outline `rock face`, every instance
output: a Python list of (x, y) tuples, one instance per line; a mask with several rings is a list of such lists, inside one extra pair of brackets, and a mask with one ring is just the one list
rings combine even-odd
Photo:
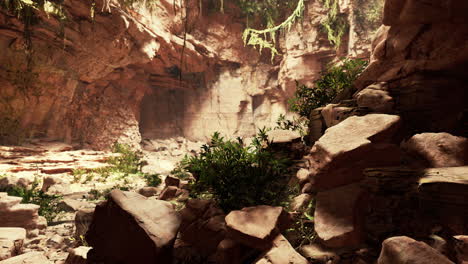
[(416, 241), (408, 237), (401, 236), (403, 237), (393, 237), (388, 239), (384, 241), (382, 245), (382, 249), (381, 253), (377, 262), (379, 264), (404, 264), (408, 263), (421, 264), (430, 264), (434, 263), (447, 264), (454, 264), (450, 260), (425, 243)]
[(402, 148), (414, 158), (411, 164), (419, 165), (422, 167), (430, 167), (434, 168), (443, 167), (454, 167), (468, 165), (468, 138), (454, 136), (448, 133), (423, 133), (415, 135), (402, 144)]
[[(107, 148), (116, 141), (138, 146), (142, 138), (155, 139), (179, 136), (204, 140), (216, 130), (229, 135), (251, 136), (258, 127), (273, 126), (278, 116), (287, 110), (286, 100), (295, 91), (295, 81), (311, 85), (328, 62), (347, 54), (359, 57), (368, 57), (371, 32), (375, 29), (360, 26), (356, 19), (374, 2), (382, 4), (382, 0), (365, 0), (359, 5), (340, 1), (339, 11), (347, 20), (351, 30), (349, 38), (344, 38), (338, 50), (329, 42), (320, 25), (330, 11), (317, 1), (308, 1), (305, 16), (310, 18), (296, 25), (279, 42), (279, 49), (283, 55), (271, 63), (269, 59), (243, 44), (242, 36), (245, 20), (239, 17), (240, 10), (234, 6), (225, 7), (226, 13), (212, 12), (206, 4), (199, 8), (198, 1), (190, 0), (187, 26), (190, 30), (185, 30), (180, 14), (186, 12), (179, 2), (157, 0), (151, 8), (136, 4), (131, 8), (122, 6), (116, 1), (109, 1), (109, 10), (101, 7), (108, 1), (96, 0), (94, 19), (90, 16), (91, 4), (66, 0), (62, 3), (67, 23), (62, 23), (65, 39), (58, 36), (60, 22), (53, 16), (38, 13), (39, 22), (33, 26), (34, 65), (27, 76), (22, 76), (25, 55), (22, 23), (15, 17), (0, 11), (0, 20), (5, 27), (0, 33), (1, 60), (5, 66), (0, 73), (1, 98), (15, 98), (1, 107), (0, 118), (11, 117), (18, 122), (21, 129), (29, 131), (27, 137), (45, 137), (51, 139), (72, 141), (97, 149)], [(30, 81), (28, 89), (23, 89), (18, 80)], [(8, 134), (14, 135), (15, 125)]]
[(423, 0), (387, 0), (385, 4), (383, 26), (379, 29), (372, 45), (372, 52), (371, 63), (361, 75), (356, 83), (359, 91), (374, 83), (386, 82), (388, 86), (388, 92), (395, 99), (395, 110), (399, 112), (407, 127), (408, 133), (412, 134), (426, 132), (449, 132), (458, 135), (466, 135), (466, 113), (468, 97), (465, 67), (468, 61), (468, 48), (465, 44), (468, 31), (467, 19), (461, 10), (467, 10), (467, 3), (463, 1), (451, 1), (435, 0), (429, 5)]
[(288, 216), (282, 207), (260, 206), (248, 207), (241, 210), (230, 212), (226, 217), (226, 224), (228, 228), (228, 236), (234, 240), (253, 248), (263, 250), (270, 247), (272, 242), (276, 237), (279, 234), (287, 228), (289, 224)]
[(226, 225), (224, 220), (225, 216), (224, 212), (218, 208), (216, 206), (213, 201), (196, 199), (187, 200), (186, 207), (181, 212), (182, 223), (180, 230), (180, 239), (184, 242), (194, 247), (199, 255), (206, 257), (213, 255), (217, 250), (218, 245), (226, 237)]
[(400, 152), (399, 147), (393, 143), (397, 141), (398, 131), (400, 127), (400, 118), (394, 115), (376, 114), (372, 114), (360, 117), (352, 116), (339, 124), (328, 129), (323, 137), (320, 138), (314, 145), (309, 155), (310, 167), (309, 179), (317, 190), (324, 190), (352, 183), (358, 181), (363, 178), (362, 170), (366, 168), (375, 166), (396, 165), (400, 163)]
[[(86, 240), (93, 249), (88, 254), (88, 258), (93, 261), (103, 261), (107, 263), (169, 263), (172, 256), (172, 249), (180, 223), (180, 219), (170, 203), (158, 200), (151, 200), (138, 194), (129, 192), (123, 192), (119, 190), (115, 190), (110, 193), (109, 200), (97, 206), (94, 214), (93, 221), (86, 235)], [(125, 239), (122, 238), (123, 234), (125, 234)]]

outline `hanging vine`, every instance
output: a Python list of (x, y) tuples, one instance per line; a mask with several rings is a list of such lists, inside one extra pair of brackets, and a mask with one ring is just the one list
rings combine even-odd
[(242, 37), (245, 45), (255, 46), (254, 47), (259, 49), (260, 54), (264, 48), (270, 49), (271, 53), (271, 59), (273, 60), (275, 56), (280, 54), (276, 48), (276, 37), (278, 32), (282, 32), (289, 31), (296, 21), (302, 18), (305, 7), (304, 0), (298, 0), (297, 6), (291, 15), (284, 21), (278, 25), (272, 26), (273, 22), (271, 20), (267, 21), (268, 25), (267, 29), (259, 30), (248, 27), (244, 30)]
[(338, 0), (324, 0), (323, 3), (324, 7), (328, 10), (327, 14), (327, 18), (321, 23), (324, 29), (327, 34), (328, 39), (333, 46), (337, 49), (341, 46), (341, 42), (342, 38), (348, 30), (348, 24), (347, 19), (343, 15), (339, 14)]

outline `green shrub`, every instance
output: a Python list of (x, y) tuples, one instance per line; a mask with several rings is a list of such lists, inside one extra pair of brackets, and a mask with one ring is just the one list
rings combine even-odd
[(241, 139), (234, 140), (226, 140), (217, 133), (212, 136), (211, 143), (203, 146), (200, 154), (196, 156), (186, 157), (182, 163), (184, 164), (186, 169), (193, 174), (196, 180), (192, 187), (192, 194), (199, 196), (209, 193), (216, 199), (222, 209), (226, 211), (262, 204), (273, 204), (278, 203), (279, 194), (287, 185), (287, 179), (286, 174), (288, 162), (286, 159), (276, 157), (272, 152), (267, 151), (264, 147), (268, 142), (266, 135), (266, 129), (262, 129), (251, 145), (245, 147)]
[(60, 211), (57, 206), (63, 196), (57, 195), (53, 195), (47, 194), (41, 190), (38, 189), (39, 185), (39, 181), (35, 179), (30, 188), (26, 188), (17, 186), (10, 187), (5, 190), (10, 196), (14, 196), (21, 197), (22, 199), (21, 203), (35, 204), (40, 206), (38, 214), (46, 218), (47, 222), (52, 222), (57, 216), (61, 211)]
[(147, 163), (142, 160), (142, 153), (139, 151), (133, 151), (129, 145), (116, 143), (113, 146), (112, 151), (115, 153), (120, 153), (121, 155), (114, 157), (110, 158), (107, 162), (112, 165), (110, 168), (112, 172), (118, 172), (130, 174), (134, 174), (140, 172), (142, 167)]
[(351, 87), (358, 76), (364, 70), (368, 62), (360, 59), (346, 59), (339, 64), (336, 64), (328, 68), (322, 75), (320, 79), (316, 81), (314, 87), (310, 88), (304, 85), (297, 83), (297, 89), (293, 98), (289, 99), (290, 110), (297, 113), (302, 116), (308, 118), (313, 109), (330, 104), (337, 94), (347, 88)]
[(152, 187), (156, 187), (160, 185), (162, 181), (160, 177), (160, 174), (146, 174), (143, 176), (145, 180), (147, 185)]

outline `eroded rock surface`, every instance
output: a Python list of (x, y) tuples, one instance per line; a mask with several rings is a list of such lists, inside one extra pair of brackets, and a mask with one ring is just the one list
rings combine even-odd
[[(86, 240), (93, 249), (88, 254), (89, 259), (93, 261), (100, 261), (116, 263), (169, 263), (172, 258), (172, 249), (180, 224), (180, 219), (170, 203), (164, 201), (153, 199), (149, 199), (136, 193), (115, 190), (110, 193), (109, 199), (105, 202), (97, 206), (93, 216), (93, 220), (86, 235)], [(119, 243), (108, 243), (108, 241), (119, 241)], [(122, 238), (125, 233), (125, 239)]]

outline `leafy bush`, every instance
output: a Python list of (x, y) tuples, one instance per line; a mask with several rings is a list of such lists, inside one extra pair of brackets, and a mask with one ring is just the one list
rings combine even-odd
[(142, 160), (142, 153), (139, 151), (133, 151), (129, 145), (116, 143), (113, 146), (112, 150), (114, 153), (118, 153), (122, 154), (116, 157), (113, 157), (108, 160), (108, 163), (112, 165), (111, 170), (115, 172), (120, 172), (124, 173), (133, 174), (141, 172), (141, 167), (145, 165), (145, 161)]
[(160, 174), (146, 174), (143, 176), (145, 180), (147, 185), (152, 187), (156, 187), (160, 185), (162, 181), (160, 177)]
[(286, 185), (287, 177), (285, 177), (288, 160), (276, 157), (273, 153), (265, 150), (264, 146), (268, 141), (266, 135), (266, 131), (264, 128), (249, 146), (245, 147), (241, 139), (234, 140), (226, 140), (218, 133), (214, 133), (211, 139), (211, 143), (203, 146), (201, 152), (198, 156), (186, 157), (182, 163), (184, 164), (186, 169), (194, 175), (196, 181), (192, 186), (192, 193), (199, 195), (206, 193), (211, 193), (218, 202), (221, 208), (227, 211), (260, 204), (274, 204), (278, 202), (279, 194)]
[(29, 203), (35, 204), (40, 206), (38, 214), (46, 218), (47, 222), (52, 222), (60, 212), (57, 206), (59, 202), (63, 197), (59, 195), (53, 195), (47, 194), (41, 190), (38, 191), (39, 181), (35, 179), (30, 188), (19, 187), (17, 186), (10, 187), (4, 190), (11, 196), (23, 197), (21, 203)]
[(339, 64), (336, 64), (330, 67), (323, 73), (321, 78), (315, 82), (314, 88), (310, 88), (304, 85), (297, 83), (297, 89), (293, 98), (289, 99), (290, 110), (297, 113), (302, 116), (308, 118), (313, 109), (330, 104), (337, 94), (347, 88), (351, 87), (353, 83), (359, 75), (365, 68), (368, 62), (360, 59), (346, 59)]
[(115, 143), (112, 148), (112, 152), (120, 154), (120, 155), (110, 158), (106, 161), (110, 166), (103, 167), (89, 170), (85, 170), (80, 168), (73, 170), (72, 174), (74, 178), (74, 182), (80, 182), (83, 176), (86, 176), (86, 182), (92, 180), (95, 176), (99, 176), (103, 178), (107, 178), (113, 173), (119, 173), (123, 174), (123, 177), (127, 176), (130, 174), (141, 174), (144, 178), (147, 174), (142, 173), (142, 167), (148, 163), (142, 159), (144, 157), (140, 151), (133, 151), (129, 145), (123, 144)]

